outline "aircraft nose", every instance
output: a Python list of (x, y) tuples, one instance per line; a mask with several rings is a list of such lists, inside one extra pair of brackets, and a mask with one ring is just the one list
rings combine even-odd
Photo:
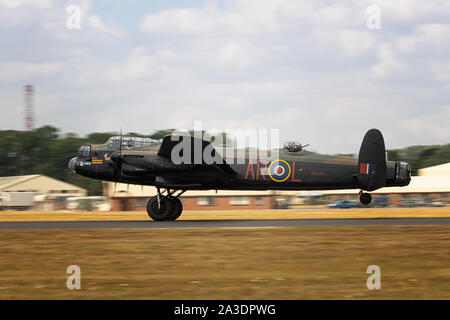
[(76, 162), (77, 158), (75, 157), (70, 160), (68, 166), (70, 170), (71, 168), (72, 172), (76, 173)]

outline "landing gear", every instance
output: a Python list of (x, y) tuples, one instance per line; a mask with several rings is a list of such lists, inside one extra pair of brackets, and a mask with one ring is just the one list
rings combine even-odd
[(169, 220), (176, 220), (181, 214), (183, 209), (181, 201), (180, 202), (179, 198), (173, 198), (169, 201), (171, 201), (174, 207), (173, 206), (173, 210), (169, 218)]
[(369, 205), (371, 202), (372, 198), (370, 194), (369, 193), (365, 193), (361, 192), (360, 195), (360, 202), (364, 205)]
[(158, 187), (158, 195), (152, 198), (148, 201), (147, 208), (147, 212), (150, 218), (156, 221), (175, 220), (181, 215), (182, 211), (182, 204), (179, 198), (186, 190), (181, 191), (175, 196), (176, 190), (172, 191), (169, 189), (167, 189), (167, 194), (163, 195)]
[(158, 200), (156, 195), (155, 197), (151, 198), (148, 203), (147, 206), (147, 210), (148, 214), (153, 220), (158, 221), (163, 221), (169, 219), (173, 211), (173, 204), (168, 198), (160, 199), (159, 204), (158, 206)]

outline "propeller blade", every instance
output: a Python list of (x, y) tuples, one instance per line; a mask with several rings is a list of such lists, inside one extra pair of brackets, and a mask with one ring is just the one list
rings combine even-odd
[(119, 154), (122, 155), (122, 127), (120, 130), (120, 141), (119, 150)]
[(116, 169), (116, 181), (120, 181), (122, 170), (122, 128), (120, 128), (119, 152), (114, 152), (110, 157), (112, 161), (114, 161)]

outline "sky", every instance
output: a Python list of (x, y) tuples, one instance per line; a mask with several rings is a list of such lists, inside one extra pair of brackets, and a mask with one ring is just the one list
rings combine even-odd
[[(387, 149), (426, 144), (445, 144), (450, 142), (450, 1), (396, 0), (371, 1), (357, 0), (330, 1), (324, 0), (175, 0), (129, 1), (107, 0), (54, 1), (50, 0), (0, 0), (0, 129), (24, 129), (24, 108), (23, 85), (35, 85), (35, 126), (54, 125), (64, 133), (73, 132), (83, 135), (92, 132), (124, 131), (146, 134), (165, 128), (192, 128), (195, 121), (201, 121), (204, 129), (279, 129), (280, 141), (293, 140), (311, 144), (310, 150), (326, 153), (357, 153), (364, 134), (368, 129), (377, 128), (383, 132)], [(80, 8), (80, 28), (67, 28), (68, 20), (73, 21), (73, 13), (66, 10), (71, 4)]]

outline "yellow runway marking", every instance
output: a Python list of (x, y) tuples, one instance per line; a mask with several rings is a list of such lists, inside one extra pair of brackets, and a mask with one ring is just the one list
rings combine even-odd
[[(444, 207), (440, 208), (395, 208), (331, 209), (315, 209), (307, 208), (303, 209), (275, 210), (247, 210), (225, 211), (184, 211), (179, 220), (230, 220), (253, 219), (316, 219), (357, 218), (406, 218), (429, 217), (450, 217), (450, 207)], [(149, 220), (147, 213), (143, 211), (109, 212), (84, 212), (52, 211), (48, 212), (42, 211), (2, 211), (0, 214), (0, 221), (94, 221)]]

